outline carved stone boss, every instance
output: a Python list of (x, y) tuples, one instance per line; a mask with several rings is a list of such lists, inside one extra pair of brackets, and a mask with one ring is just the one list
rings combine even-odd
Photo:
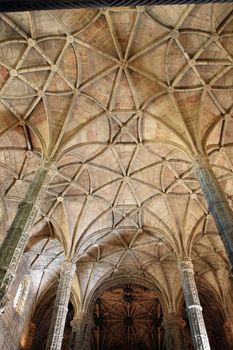
[(180, 263), (180, 269), (183, 289), (184, 295), (190, 327), (193, 341), (194, 348), (197, 350), (210, 350), (210, 347), (205, 325), (202, 312), (202, 307), (201, 307), (197, 289), (194, 277), (194, 273), (193, 266), (192, 262), (188, 259), (184, 260)]

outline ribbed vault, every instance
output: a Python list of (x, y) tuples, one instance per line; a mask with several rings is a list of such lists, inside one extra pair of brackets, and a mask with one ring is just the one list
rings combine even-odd
[(180, 285), (176, 261), (177, 256), (192, 255), (201, 276), (214, 268), (226, 276), (228, 263), (222, 244), (198, 183), (191, 169), (191, 161), (200, 152), (206, 152), (221, 185), (232, 206), (233, 186), (232, 168), (233, 160), (233, 102), (233, 4), (211, 4), (200, 6), (191, 5), (50, 11), (0, 14), (1, 41), (0, 46), (0, 162), (2, 217), (8, 215), (8, 227), (15, 214), (18, 204), (23, 198), (36, 170), (46, 158), (57, 164), (57, 172), (48, 190), (26, 252), (35, 276), (34, 281), (37, 298), (54, 280), (63, 257), (76, 257), (78, 268), (74, 291), (76, 302), (81, 308), (93, 287), (103, 276), (120, 271), (127, 273), (150, 273), (161, 286), (169, 311), (175, 310), (180, 296)]
[(116, 287), (103, 293), (96, 301), (93, 315), (95, 326), (93, 332), (93, 339), (92, 343), (94, 349), (140, 349), (149, 349), (156, 348), (161, 349), (163, 345), (163, 334), (161, 327), (163, 316), (161, 306), (155, 292), (129, 284), (120, 287)]

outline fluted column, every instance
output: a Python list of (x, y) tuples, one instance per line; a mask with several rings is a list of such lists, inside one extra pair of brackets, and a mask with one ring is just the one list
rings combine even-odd
[(55, 170), (55, 167), (50, 164), (44, 164), (44, 166), (37, 170), (36, 174), (27, 192), (24, 200), (20, 203), (15, 217), (0, 248), (0, 313), (4, 312), (5, 307), (8, 301), (8, 294), (13, 283), (18, 266), (29, 238), (30, 232), (34, 224), (45, 193), (52, 178)]
[(197, 350), (210, 350), (209, 342), (203, 317), (202, 310), (194, 277), (194, 273), (192, 261), (188, 259), (180, 262), (180, 270), (183, 289), (186, 306), (189, 321), (192, 337), (194, 348)]
[(165, 331), (165, 335), (166, 349), (169, 350), (185, 350), (185, 343), (184, 330), (186, 323), (177, 313), (170, 313), (167, 318), (163, 321), (162, 325)]
[(53, 309), (49, 331), (48, 338), (46, 346), (46, 350), (60, 350), (62, 345), (63, 336), (68, 308), (72, 284), (76, 269), (76, 263), (69, 261), (64, 261), (61, 266), (59, 282), (57, 289), (55, 301)]
[(225, 249), (230, 261), (232, 268), (233, 266), (233, 213), (224, 192), (219, 184), (217, 179), (214, 173), (208, 160), (205, 156), (201, 155), (194, 160), (193, 166), (194, 172), (199, 182), (203, 193), (205, 197), (208, 204), (209, 209), (214, 219), (219, 233), (223, 242)]
[(80, 313), (78, 316), (71, 321), (71, 325), (74, 333), (75, 333), (73, 340), (73, 343), (71, 349), (76, 350), (76, 349), (81, 350), (90, 350), (91, 348), (90, 342), (91, 340), (91, 331), (93, 322), (91, 317), (84, 313)]

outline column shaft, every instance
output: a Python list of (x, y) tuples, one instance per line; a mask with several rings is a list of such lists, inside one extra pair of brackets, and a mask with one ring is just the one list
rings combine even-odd
[(71, 349), (86, 350), (90, 350), (90, 341), (92, 325), (92, 320), (87, 314), (81, 313), (80, 315), (71, 322), (71, 325), (75, 334), (73, 343)]
[(31, 321), (29, 324), (29, 331), (28, 335), (27, 342), (25, 349), (28, 350), (30, 350), (32, 347), (34, 340), (37, 329), (37, 328), (34, 322)]
[(205, 325), (202, 312), (202, 308), (200, 304), (198, 293), (194, 277), (194, 273), (193, 266), (190, 260), (185, 260), (180, 263), (180, 267), (181, 277), (184, 295), (189, 321), (193, 342), (194, 348), (197, 350), (210, 350), (210, 347)]
[(167, 319), (163, 321), (162, 325), (165, 331), (165, 335), (166, 349), (169, 350), (185, 350), (184, 328), (186, 324), (186, 323), (178, 314), (174, 313), (170, 313), (167, 318)]
[(53, 175), (53, 170), (50, 165), (39, 168), (27, 192), (24, 200), (20, 203), (15, 217), (0, 248), (0, 312), (4, 312), (4, 310), (8, 300), (8, 294), (13, 283), (18, 266), (29, 238), (30, 232), (33, 226), (44, 196)]
[(207, 158), (203, 156), (199, 156), (195, 161), (193, 165), (194, 172), (197, 178), (198, 179), (204, 195), (208, 204), (209, 209), (214, 219), (219, 233), (223, 242), (225, 249), (230, 261), (232, 267), (233, 265), (233, 214), (230, 206), (228, 202), (225, 194), (218, 182), (216, 177)]
[(233, 347), (233, 338), (232, 327), (231, 322), (228, 321), (230, 320), (226, 320), (224, 323), (223, 327), (227, 341), (229, 345)]
[(62, 345), (63, 336), (68, 308), (73, 278), (75, 274), (76, 268), (76, 264), (72, 262), (68, 261), (64, 261), (61, 266), (60, 277), (58, 286), (52, 315), (51, 320), (48, 337), (46, 348), (46, 350), (60, 350)]

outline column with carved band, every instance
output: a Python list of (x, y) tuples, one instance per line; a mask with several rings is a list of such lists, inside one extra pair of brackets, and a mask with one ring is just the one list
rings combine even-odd
[(93, 323), (92, 318), (86, 314), (81, 312), (78, 316), (71, 321), (71, 325), (73, 330), (74, 335), (72, 344), (71, 349), (76, 350), (76, 349), (81, 350), (90, 350), (91, 348), (90, 342), (91, 338), (91, 331)]
[(54, 175), (55, 170), (55, 166), (47, 163), (37, 170), (36, 174), (27, 192), (24, 200), (20, 203), (15, 217), (0, 248), (0, 313), (4, 312), (4, 310), (8, 301), (8, 294), (15, 278), (16, 272), (25, 248), (28, 241), (30, 232), (34, 224), (45, 194), (51, 180)]
[(64, 331), (70, 296), (72, 284), (76, 269), (76, 263), (69, 261), (64, 261), (61, 266), (59, 282), (57, 289), (55, 301), (53, 309), (46, 348), (46, 350), (60, 350), (62, 346), (63, 335)]
[(195, 350), (210, 350), (210, 347), (203, 316), (197, 289), (194, 277), (193, 265), (190, 259), (186, 259), (180, 262), (180, 270), (183, 289), (186, 306), (189, 321), (193, 343)]
[(169, 350), (184, 350), (186, 349), (185, 345), (185, 341), (184, 330), (186, 323), (177, 313), (169, 313), (167, 317), (163, 322), (162, 325), (165, 331), (165, 337), (166, 349)]
[(205, 197), (208, 204), (209, 209), (215, 221), (215, 223), (222, 240), (231, 265), (233, 267), (233, 213), (224, 192), (219, 184), (217, 179), (214, 173), (208, 160), (204, 155), (199, 155), (195, 160), (193, 164), (193, 169), (196, 176), (199, 181), (202, 191)]

